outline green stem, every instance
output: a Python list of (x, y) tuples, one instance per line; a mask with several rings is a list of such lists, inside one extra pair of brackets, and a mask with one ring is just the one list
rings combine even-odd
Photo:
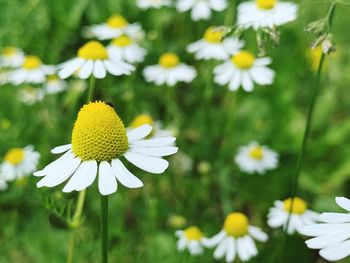
[(108, 263), (108, 196), (105, 196), (101, 195), (101, 241), (102, 255), (101, 253), (102, 259), (101, 263)]
[(91, 101), (92, 101), (94, 93), (95, 85), (95, 80), (96, 80), (94, 76), (92, 74), (89, 81), (88, 93), (87, 97), (87, 101), (86, 101), (87, 103)]
[(74, 247), (76, 234), (75, 236), (75, 230), (72, 230), (74, 231), (70, 233), (70, 236), (68, 241), (67, 258), (67, 263), (73, 263), (74, 253)]

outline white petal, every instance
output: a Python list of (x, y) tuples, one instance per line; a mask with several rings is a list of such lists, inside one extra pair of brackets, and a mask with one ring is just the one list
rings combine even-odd
[(336, 197), (336, 203), (342, 208), (348, 211), (350, 211), (350, 200), (344, 197)]
[(81, 163), (81, 164), (69, 181), (63, 189), (63, 192), (79, 191), (83, 190), (92, 184), (96, 177), (97, 173), (97, 163), (94, 159), (89, 161), (85, 161)]
[(129, 143), (143, 138), (147, 136), (151, 133), (152, 129), (152, 126), (147, 124), (146, 124), (144, 125), (143, 125), (134, 129), (127, 133)]
[(131, 188), (138, 188), (143, 186), (143, 185), (142, 181), (131, 173), (123, 164), (120, 160), (116, 159), (112, 160), (112, 168), (114, 172), (114, 174), (120, 183), (126, 187)]
[(94, 67), (93, 72), (94, 76), (98, 79), (102, 79), (106, 77), (106, 70), (105, 66), (103, 62), (99, 60), (96, 60), (94, 63)]
[(350, 240), (347, 240), (347, 241), (337, 244), (334, 245), (321, 250), (320, 253), (320, 255), (324, 258), (329, 261), (335, 261), (340, 260), (350, 255)]
[(235, 241), (233, 237), (228, 237), (227, 240), (227, 249), (226, 258), (226, 262), (233, 262), (235, 258), (236, 254), (235, 243)]
[(334, 232), (324, 235), (320, 236), (310, 239), (305, 242), (308, 247), (312, 249), (319, 249), (324, 248), (333, 244), (336, 244), (349, 238), (350, 236), (350, 230), (342, 230), (344, 231)]
[(114, 175), (112, 168), (108, 162), (106, 161), (102, 161), (99, 166), (98, 184), (99, 190), (102, 195), (109, 195), (117, 191), (117, 181)]
[(64, 145), (56, 147), (51, 150), (51, 153), (55, 154), (59, 154), (67, 151), (72, 148), (72, 145), (70, 144), (66, 144), (68, 145)]
[(328, 223), (343, 223), (350, 222), (350, 214), (340, 213), (333, 213), (330, 212), (326, 213), (322, 213), (319, 218), (320, 221)]
[(266, 242), (268, 239), (268, 235), (261, 230), (260, 228), (252, 226), (249, 226), (248, 230), (250, 235), (257, 240), (262, 242)]
[(211, 238), (209, 239), (204, 239), (202, 243), (203, 243), (203, 245), (209, 248), (211, 248), (217, 245), (222, 239), (226, 237), (226, 232), (223, 230), (220, 231), (220, 232)]
[(139, 168), (143, 170), (151, 173), (158, 174), (162, 173), (167, 169), (169, 164), (167, 161), (160, 158), (145, 156), (136, 153), (130, 152), (128, 152), (124, 154), (124, 155), (126, 159)]
[(219, 259), (223, 257), (227, 249), (228, 241), (228, 239), (226, 238), (221, 241), (217, 247), (214, 252), (214, 257), (215, 259)]
[(167, 146), (172, 145), (176, 140), (176, 138), (174, 137), (166, 137), (162, 138), (146, 140), (143, 140), (137, 141), (131, 144), (134, 146), (145, 146), (150, 147)]
[(89, 60), (85, 62), (81, 67), (78, 73), (79, 78), (84, 79), (86, 79), (92, 74), (94, 66), (94, 62), (91, 60)]
[(138, 153), (144, 155), (158, 157), (168, 156), (174, 154), (178, 151), (178, 147), (170, 147), (172, 146), (166, 147), (139, 147), (135, 146), (137, 147), (132, 147), (129, 152), (133, 152)]

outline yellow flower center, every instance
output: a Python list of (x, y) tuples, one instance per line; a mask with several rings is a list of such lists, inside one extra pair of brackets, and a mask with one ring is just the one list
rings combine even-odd
[(40, 59), (37, 56), (33, 56), (29, 55), (31, 56), (26, 56), (23, 63), (22, 67), (25, 69), (29, 70), (38, 68), (40, 67), (42, 63)]
[(204, 37), (203, 37), (207, 42), (214, 43), (219, 43), (221, 42), (224, 35), (223, 32), (218, 29), (213, 27), (209, 27), (205, 32)]
[(57, 81), (60, 79), (55, 75), (49, 75), (47, 78), (48, 81)]
[(255, 57), (249, 52), (245, 51), (241, 51), (236, 54), (237, 55), (232, 56), (231, 60), (234, 65), (240, 69), (248, 69), (252, 67), (254, 63), (255, 59)]
[(257, 146), (253, 148), (249, 151), (249, 153), (250, 157), (256, 160), (262, 160), (264, 155), (264, 152), (262, 147), (261, 146)]
[(5, 161), (13, 165), (17, 165), (21, 163), (24, 160), (25, 152), (22, 148), (12, 148), (6, 153), (5, 157)]
[[(307, 209), (307, 203), (302, 199), (298, 197), (295, 197), (293, 203), (293, 207), (291, 213), (296, 214), (303, 214)], [(292, 203), (292, 199), (290, 198), (289, 198), (284, 201), (284, 210), (287, 212), (289, 212), (291, 208)]]
[(95, 102), (84, 105), (80, 110), (76, 122), (75, 122), (72, 134), (72, 147), (74, 154), (84, 160), (110, 161), (125, 153), (128, 148), (128, 142), (126, 130), (122, 121), (112, 107), (103, 102)]
[(128, 25), (128, 21), (122, 16), (118, 15), (112, 15), (107, 21), (108, 26), (114, 28), (123, 28), (127, 26)]
[(132, 44), (132, 39), (129, 37), (125, 35), (123, 35), (119, 37), (112, 40), (112, 45), (118, 46), (120, 47), (124, 47), (128, 46)]
[(89, 41), (89, 42), (82, 46), (78, 51), (78, 57), (86, 59), (99, 60), (107, 59), (108, 58), (108, 54), (106, 49), (100, 42), (96, 41)]
[(248, 229), (249, 223), (248, 218), (242, 213), (230, 213), (226, 218), (224, 224), (224, 229), (228, 235), (232, 236), (236, 238), (244, 236), (248, 233)]
[(194, 240), (198, 241), (202, 239), (203, 237), (203, 233), (199, 230), (200, 229), (194, 226), (187, 228), (184, 232), (184, 234), (188, 240)]
[(145, 124), (149, 124), (149, 125), (153, 126), (154, 122), (153, 118), (151, 116), (144, 114), (137, 116), (132, 122), (130, 125), (130, 127), (135, 128), (139, 127)]
[(176, 54), (168, 52), (162, 55), (159, 60), (159, 63), (162, 67), (167, 68), (171, 68), (177, 66), (180, 62), (179, 58)]
[(3, 48), (1, 53), (2, 55), (10, 57), (16, 54), (17, 50), (15, 47), (13, 47), (7, 46), (9, 47), (5, 47)]
[(276, 6), (277, 2), (277, 0), (256, 0), (256, 4), (259, 9), (264, 9), (268, 10), (274, 8)]

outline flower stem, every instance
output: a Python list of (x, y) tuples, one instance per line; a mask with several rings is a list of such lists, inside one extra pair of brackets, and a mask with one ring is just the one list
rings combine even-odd
[(88, 94), (87, 99), (86, 103), (87, 101), (87, 103), (91, 101), (93, 99), (95, 84), (95, 80), (96, 80), (94, 76), (92, 74), (89, 81)]
[(102, 259), (101, 263), (108, 263), (108, 196), (105, 196), (101, 195), (101, 241), (102, 255), (101, 253)]

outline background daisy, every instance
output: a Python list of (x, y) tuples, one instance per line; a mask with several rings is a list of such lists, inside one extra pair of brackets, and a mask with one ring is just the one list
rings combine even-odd
[(177, 0), (177, 2), (176, 6), (178, 11), (181, 12), (186, 12), (190, 10), (191, 10), (191, 16), (192, 20), (196, 21), (201, 20), (206, 20), (210, 18), (211, 16), (212, 10), (215, 11), (222, 11), (227, 8), (227, 4), (228, 5), (226, 0)]
[(137, 0), (137, 6), (142, 9), (145, 9), (154, 8), (158, 9), (164, 6), (171, 6), (172, 2), (169, 0)]
[(24, 58), (24, 52), (20, 49), (16, 47), (8, 46), (3, 48), (2, 47), (0, 54), (0, 67), (6, 67), (15, 68), (21, 66), (23, 62)]
[(206, 239), (201, 231), (198, 227), (192, 226), (184, 230), (180, 230), (176, 231), (176, 235), (178, 238), (177, 247), (178, 251), (183, 251), (187, 249), (191, 255), (198, 255), (203, 253), (204, 251), (202, 242), (203, 243)]

